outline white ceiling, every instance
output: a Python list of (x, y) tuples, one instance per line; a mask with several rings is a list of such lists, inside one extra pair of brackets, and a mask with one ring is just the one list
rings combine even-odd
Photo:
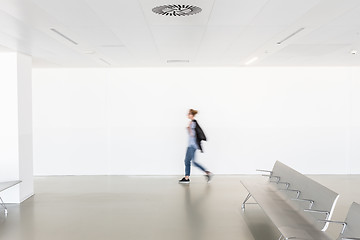
[[(0, 0), (0, 46), (0, 52), (8, 49), (25, 53), (33, 56), (35, 67), (136, 67), (159, 66), (242, 66), (251, 59), (258, 58), (249, 66), (360, 66), (360, 53), (356, 55), (350, 54), (350, 50), (360, 50), (360, 0), (187, 0), (69, 0)], [(152, 12), (152, 8), (166, 4), (186, 4), (195, 5), (202, 8), (202, 12), (196, 15), (176, 17), (159, 15)], [(53, 28), (75, 41), (77, 46), (50, 30)], [(301, 28), (305, 29), (280, 44), (276, 44)], [(189, 60), (185, 63), (168, 63), (168, 60)]]

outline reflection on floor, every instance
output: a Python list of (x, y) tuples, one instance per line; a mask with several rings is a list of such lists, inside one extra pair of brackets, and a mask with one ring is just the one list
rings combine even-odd
[[(203, 240), (223, 239), (232, 240), (265, 240), (278, 239), (279, 233), (258, 205), (249, 205), (245, 214), (241, 210), (241, 204), (247, 193), (240, 183), (240, 179), (247, 178), (258, 180), (259, 176), (240, 176), (216, 176), (211, 184), (207, 184), (204, 177), (199, 176), (193, 177), (190, 185), (182, 185), (177, 183), (178, 177), (148, 176), (141, 177), (111, 176), (47, 177), (39, 177), (35, 179), (35, 187), (36, 195), (20, 205), (10, 204), (8, 218), (4, 218), (3, 210), (0, 211), (0, 239), (9, 240), (106, 240), (163, 240), (176, 240), (180, 239)], [(343, 220), (352, 201), (360, 202), (360, 175), (323, 175), (310, 177), (339, 193), (340, 197), (333, 218)], [(341, 226), (330, 226), (328, 232), (335, 240), (340, 230)]]

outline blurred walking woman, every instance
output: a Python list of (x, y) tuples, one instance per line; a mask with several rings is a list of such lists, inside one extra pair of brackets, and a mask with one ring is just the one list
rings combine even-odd
[(206, 170), (202, 165), (195, 161), (195, 153), (197, 149), (200, 149), (202, 153), (201, 141), (206, 141), (206, 137), (196, 120), (195, 121), (194, 116), (199, 112), (193, 109), (190, 109), (188, 114), (188, 118), (191, 120), (187, 128), (187, 129), (189, 136), (189, 142), (186, 154), (185, 161), (185, 175), (180, 181), (179, 179), (179, 183), (183, 183), (187, 184), (190, 183), (190, 178), (189, 180), (191, 168), (191, 162), (192, 160), (193, 164), (204, 172), (208, 182), (210, 182), (213, 175), (210, 171)]

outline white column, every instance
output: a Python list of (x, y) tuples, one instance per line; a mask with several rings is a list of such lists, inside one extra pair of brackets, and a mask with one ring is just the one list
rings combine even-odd
[(0, 181), (22, 180), (21, 184), (4, 191), (0, 193), (4, 201), (8, 203), (19, 203), (25, 200), (34, 194), (33, 181), (33, 157), (32, 134), (32, 60), (30, 56), (18, 53), (1, 53), (0, 56)]

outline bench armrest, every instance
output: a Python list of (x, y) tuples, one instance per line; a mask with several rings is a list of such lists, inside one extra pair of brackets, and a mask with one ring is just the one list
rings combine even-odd
[(297, 194), (296, 198), (300, 198), (299, 197), (301, 193), (301, 191), (300, 190), (290, 189), (280, 189), (280, 191), (288, 191), (297, 192)]
[(268, 173), (270, 174), (262, 174), (262, 176), (269, 177), (270, 178), (272, 176), (273, 172), (269, 170), (256, 169), (257, 172), (261, 172)]
[(286, 189), (288, 189), (290, 187), (290, 183), (286, 182), (278, 182), (278, 184), (282, 184), (286, 185)]
[(318, 213), (322, 214), (326, 214), (326, 220), (327, 220), (330, 214), (330, 212), (321, 210), (306, 209), (304, 209), (304, 212)]
[(309, 208), (310, 211), (314, 203), (314, 200), (308, 199), (293, 198), (291, 200), (295, 201), (299, 201), (308, 202), (310, 203)]
[(342, 224), (343, 226), (341, 233), (342, 234), (343, 234), (346, 228), (347, 224), (346, 222), (337, 221), (327, 220), (318, 220), (319, 222), (334, 223), (338, 224)]

